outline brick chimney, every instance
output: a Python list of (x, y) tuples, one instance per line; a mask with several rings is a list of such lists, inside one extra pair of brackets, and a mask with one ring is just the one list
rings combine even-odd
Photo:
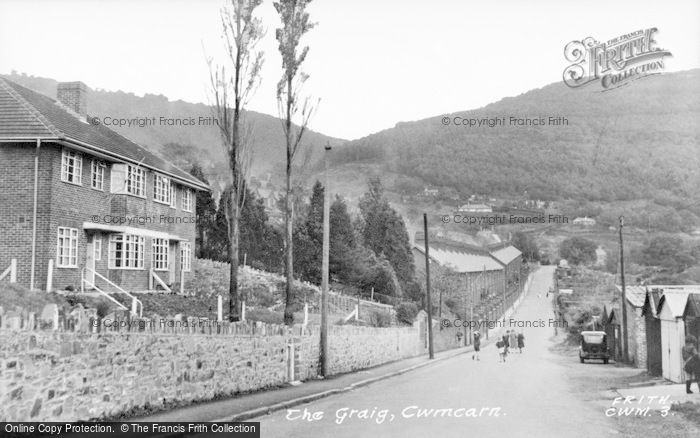
[(79, 82), (64, 82), (58, 83), (57, 90), (57, 100), (67, 107), (79, 116), (81, 120), (85, 121), (87, 116), (87, 87), (84, 83), (77, 81)]

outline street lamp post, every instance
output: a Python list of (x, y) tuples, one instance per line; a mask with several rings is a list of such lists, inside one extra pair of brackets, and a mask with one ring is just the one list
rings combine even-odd
[(320, 348), (321, 376), (327, 376), (328, 366), (328, 293), (329, 271), (329, 233), (330, 229), (329, 225), (330, 207), (328, 168), (328, 157), (331, 146), (327, 143), (325, 147), (324, 162), (324, 175), (325, 179), (323, 213), (323, 231), (322, 264), (321, 322), (320, 333)]

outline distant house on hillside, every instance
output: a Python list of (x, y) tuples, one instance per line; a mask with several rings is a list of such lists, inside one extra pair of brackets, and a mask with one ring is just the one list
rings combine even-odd
[(276, 209), (278, 201), (280, 198), (280, 194), (275, 188), (268, 184), (264, 185), (266, 186), (259, 187), (255, 189), (255, 193), (256, 197), (262, 200), (266, 210), (272, 210)]
[(586, 226), (595, 226), (596, 224), (596, 220), (592, 218), (586, 217), (578, 217), (574, 219), (572, 223), (575, 225)]
[(479, 213), (490, 213), (493, 211), (491, 206), (484, 204), (466, 204), (459, 207), (458, 212), (461, 213), (472, 213), (470, 214)]
[(422, 193), (423, 196), (426, 197), (435, 197), (439, 195), (439, 189), (433, 188), (425, 187)]

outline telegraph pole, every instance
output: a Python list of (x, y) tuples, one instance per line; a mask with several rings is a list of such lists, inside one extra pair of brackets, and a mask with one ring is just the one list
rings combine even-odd
[(430, 272), (429, 249), (429, 243), (427, 219), (427, 214), (423, 213), (424, 225), (424, 238), (425, 252), (426, 274), (426, 297), (427, 305), (428, 327), (429, 355), (429, 359), (434, 359), (433, 339), (432, 320), (432, 311), (430, 285)]
[(330, 228), (329, 224), (330, 210), (330, 205), (328, 169), (328, 157), (331, 146), (327, 143), (325, 147), (324, 162), (324, 175), (325, 179), (323, 213), (323, 232), (322, 255), (322, 282), (321, 305), (320, 349), (320, 353), (321, 375), (326, 377), (328, 369), (328, 293), (329, 271), (329, 234)]
[[(465, 326), (464, 328), (465, 346), (468, 345), (471, 340), (472, 336), (472, 330), (471, 326), (473, 318), (473, 311), (471, 307), (470, 307), (469, 335), (467, 335), (467, 327)], [(466, 278), (465, 304), (464, 308), (465, 312), (465, 318), (466, 320), (467, 307), (467, 303), (469, 299), (469, 294), (471, 294), (471, 283), (469, 279), (469, 272), (467, 272), (465, 276)], [(469, 343), (467, 338), (469, 336)], [(470, 305), (471, 306), (471, 302)]]
[(624, 221), (624, 216), (619, 216), (619, 234), (620, 256), (620, 269), (622, 292), (622, 314), (623, 344), (624, 347), (623, 352), (623, 358), (625, 363), (629, 363), (628, 336), (628, 332), (626, 304), (626, 289), (624, 267), (623, 231)]

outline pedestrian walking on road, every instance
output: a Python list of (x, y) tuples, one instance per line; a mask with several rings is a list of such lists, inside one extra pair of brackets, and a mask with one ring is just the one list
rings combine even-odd
[(694, 380), (698, 386), (698, 390), (700, 391), (700, 357), (697, 348), (697, 339), (691, 335), (687, 335), (685, 341), (685, 345), (682, 349), (682, 356), (684, 363), (684, 369), (687, 374), (686, 385), (686, 393), (690, 394), (692, 393), (691, 388), (692, 381)]
[(513, 331), (510, 331), (509, 340), (509, 349), (515, 350), (518, 346), (518, 336), (515, 330), (511, 330)]
[(480, 333), (478, 330), (474, 332), (473, 337), (473, 344), (474, 352), (471, 359), (479, 361), (480, 359), (479, 355), (480, 349)]
[(499, 356), (499, 362), (505, 362), (506, 358), (506, 350), (505, 343), (503, 339), (500, 339), (496, 342), (496, 346), (498, 350)]
[(524, 348), (524, 335), (522, 331), (517, 335), (517, 343), (520, 353), (522, 353), (522, 349)]
[(508, 352), (509, 346), (510, 346), (509, 343), (510, 335), (509, 337), (510, 332), (508, 329), (505, 334), (502, 336), (503, 344), (504, 342), (505, 354), (509, 353)]

